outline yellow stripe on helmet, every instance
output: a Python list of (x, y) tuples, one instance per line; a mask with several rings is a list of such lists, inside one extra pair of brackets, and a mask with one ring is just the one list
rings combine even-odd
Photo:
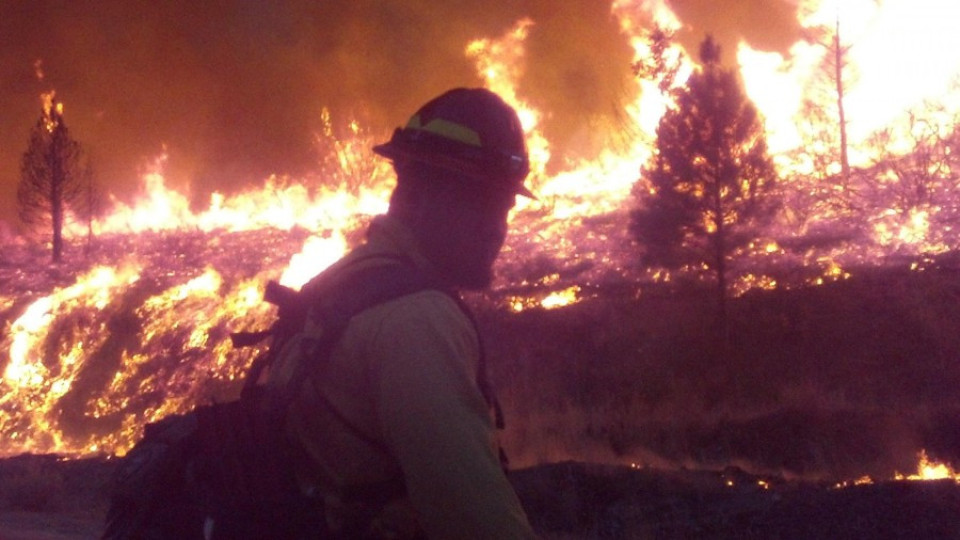
[(405, 128), (409, 129), (420, 130), (428, 132), (469, 145), (477, 147), (482, 147), (480, 137), (478, 132), (465, 126), (440, 118), (436, 118), (430, 121), (426, 125), (422, 125), (420, 115), (414, 115), (409, 121)]

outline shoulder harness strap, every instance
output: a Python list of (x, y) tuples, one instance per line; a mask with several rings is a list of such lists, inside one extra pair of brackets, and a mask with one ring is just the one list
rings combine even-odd
[[(359, 259), (351, 265), (370, 265), (356, 270), (348, 270), (345, 278), (337, 281), (335, 290), (330, 286), (322, 287), (318, 297), (304, 298), (303, 294), (273, 282), (268, 283), (264, 299), (279, 306), (279, 319), (270, 330), (262, 332), (239, 333), (231, 335), (235, 346), (251, 345), (269, 336), (282, 339), (300, 330), (308, 314), (320, 319), (324, 332), (320, 340), (313, 344), (313, 357), (326, 359), (354, 316), (367, 309), (388, 301), (428, 289), (441, 291), (453, 299), (477, 329), (477, 323), (470, 309), (457, 294), (420, 272), (406, 257), (395, 255), (380, 255)], [(494, 410), (496, 427), (501, 430), (504, 425), (502, 410), (490, 383), (486, 367), (486, 354), (478, 331), (479, 350), (478, 385), (485, 399)], [(280, 390), (276, 405), (284, 410), (297, 392), (311, 366), (309, 362), (300, 362), (288, 388)], [(279, 347), (271, 347), (267, 353), (257, 358), (251, 366), (245, 382), (244, 393), (255, 386), (262, 372), (273, 360)], [(374, 262), (373, 259), (382, 259), (382, 263)]]

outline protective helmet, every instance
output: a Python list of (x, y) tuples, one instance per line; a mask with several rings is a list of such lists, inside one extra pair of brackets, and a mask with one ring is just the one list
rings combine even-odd
[(516, 112), (493, 92), (480, 88), (456, 88), (429, 101), (412, 116), (404, 128), (396, 128), (389, 142), (374, 146), (374, 152), (392, 160), (403, 158), (424, 162), (463, 174), (471, 178), (487, 182), (505, 183), (504, 187), (524, 196), (536, 198), (522, 183), (529, 172), (529, 163), (522, 129)]

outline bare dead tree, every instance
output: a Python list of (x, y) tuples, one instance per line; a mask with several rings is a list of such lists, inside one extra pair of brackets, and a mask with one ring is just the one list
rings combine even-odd
[(849, 216), (860, 212), (855, 174), (850, 165), (845, 96), (848, 83), (856, 76), (848, 62), (849, 46), (842, 42), (840, 18), (838, 14), (833, 27), (824, 26), (808, 30), (805, 37), (808, 41), (822, 46), (828, 51), (823, 57), (818, 76), (811, 81), (799, 114), (798, 128), (803, 144), (791, 154), (801, 171), (791, 183), (799, 188), (792, 196), (795, 200), (789, 205), (801, 226), (809, 216)]
[(835, 34), (833, 39), (834, 71), (834, 79), (836, 91), (840, 145), (841, 172), (844, 185), (848, 185), (850, 177), (850, 168), (848, 154), (847, 125), (844, 104), (844, 82), (843, 75), (848, 47), (841, 45), (840, 19), (839, 14), (836, 18)]

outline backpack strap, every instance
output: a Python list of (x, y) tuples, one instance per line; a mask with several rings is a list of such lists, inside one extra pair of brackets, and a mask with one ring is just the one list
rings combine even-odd
[[(403, 258), (393, 262), (370, 267), (354, 272), (339, 288), (340, 294), (334, 294), (330, 301), (316, 304), (312, 313), (323, 321), (324, 335), (310, 356), (326, 361), (354, 315), (376, 305), (417, 292), (430, 289), (445, 293), (455, 302), (463, 314), (467, 317), (477, 336), (478, 346), (477, 384), (484, 399), (493, 410), (496, 429), (501, 430), (505, 427), (503, 412), (488, 375), (486, 350), (476, 319), (472, 311), (459, 295), (429, 279)], [(319, 397), (338, 420), (359, 438), (376, 447), (382, 448), (383, 444), (358, 428), (337, 409), (321, 392)], [(297, 373), (291, 380), (298, 386), (307, 378), (305, 367), (310, 362), (301, 362)], [(499, 457), (504, 468), (508, 465), (507, 457), (501, 446), (499, 450)]]
[[(303, 357), (316, 359), (312, 361), (302, 361), (297, 364), (293, 376), (289, 379), (291, 388), (282, 390), (287, 404), (291, 401), (309, 372), (318, 369), (317, 362), (326, 362), (333, 348), (339, 341), (353, 317), (374, 306), (414, 293), (430, 289), (441, 291), (456, 299), (455, 294), (417, 270), (409, 260), (403, 257), (372, 257), (359, 259), (350, 265), (368, 265), (355, 270), (344, 268), (345, 277), (328, 283), (317, 292), (314, 298), (304, 299), (310, 304), (303, 322), (308, 317), (320, 325), (323, 331), (320, 337), (308, 343), (309, 351), (305, 351)], [(371, 262), (371, 259), (384, 259), (383, 263)]]
[(244, 331), (231, 333), (230, 337), (233, 347), (245, 347), (255, 345), (269, 338), (273, 338), (270, 347), (254, 359), (247, 371), (242, 389), (241, 396), (257, 391), (257, 387), (263, 372), (274, 360), (282, 347), (280, 345), (294, 334), (303, 328), (307, 311), (302, 293), (272, 280), (267, 282), (263, 300), (278, 307), (278, 314), (276, 320), (269, 329), (260, 331)]
[[(248, 372), (244, 387), (244, 394), (255, 390), (262, 371), (270, 365), (282, 347), (276, 346), (278, 342), (301, 330), (308, 316), (317, 321), (323, 330), (322, 336), (310, 344), (310, 351), (304, 351), (303, 357), (326, 361), (353, 317), (367, 309), (394, 299), (425, 290), (436, 290), (447, 294), (468, 318), (475, 330), (478, 326), (472, 312), (459, 295), (417, 269), (407, 257), (400, 255), (376, 255), (358, 259), (337, 270), (346, 276), (341, 279), (331, 279), (310, 292), (308, 299), (305, 292), (298, 292), (273, 282), (268, 283), (265, 293), (265, 300), (279, 306), (279, 318), (268, 331), (231, 334), (235, 345), (253, 344), (269, 336), (274, 337), (274, 345), (264, 354), (255, 359)], [(300, 361), (287, 385), (272, 393), (268, 407), (279, 422), (287, 408), (299, 391), (309, 372), (318, 368), (316, 362)], [(478, 386), (485, 400), (493, 408), (496, 428), (503, 429), (504, 423), (502, 409), (489, 380), (483, 343), (478, 330), (479, 356), (477, 378)], [(379, 442), (363, 432), (341, 414), (325, 397), (321, 396), (329, 410), (358, 437), (375, 446), (381, 446)], [(321, 273), (320, 281), (332, 276)]]
[[(502, 409), (491, 382), (489, 378), (487, 367), (487, 356), (483, 340), (479, 332), (479, 327), (472, 311), (466, 303), (457, 295), (451, 295), (462, 311), (468, 318), (473, 326), (477, 331), (479, 353), (477, 379), (478, 386), (485, 400), (493, 409), (495, 421), (495, 427), (500, 430), (504, 429), (505, 425)], [(506, 457), (501, 455), (502, 460)]]
[[(337, 270), (337, 276), (321, 275), (322, 283), (308, 293), (301, 292), (295, 309), (302, 310), (298, 315), (297, 331), (302, 330), (308, 316), (322, 328), (322, 334), (317, 338), (301, 344), (306, 348), (300, 354), (301, 360), (296, 364), (292, 375), (284, 385), (269, 392), (267, 408), (280, 424), (284, 415), (310, 374), (326, 363), (353, 317), (365, 310), (388, 301), (428, 289), (440, 290), (456, 299), (456, 295), (418, 270), (407, 257), (382, 255), (360, 258)], [(245, 387), (255, 385), (261, 370), (272, 362), (280, 347), (272, 347), (262, 365), (248, 375)], [(365, 436), (328, 402), (327, 406), (349, 429), (367, 441), (373, 443), (369, 436)], [(283, 332), (291, 330), (287, 328), (274, 328)]]

